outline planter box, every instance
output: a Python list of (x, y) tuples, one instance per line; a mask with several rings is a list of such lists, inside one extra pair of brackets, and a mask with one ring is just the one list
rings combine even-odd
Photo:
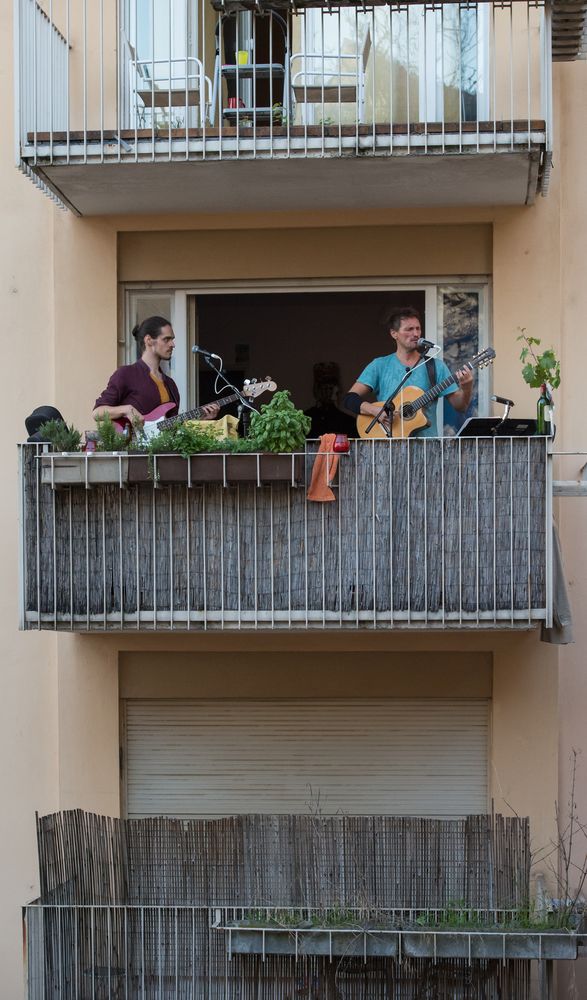
[(301, 454), (250, 453), (246, 454), (212, 453), (192, 456), (189, 460), (178, 455), (161, 455), (149, 460), (148, 456), (119, 453), (86, 452), (62, 454), (48, 453), (41, 456), (41, 480), (43, 484), (56, 486), (136, 483), (153, 482), (155, 473), (156, 481), (162, 484), (185, 483), (221, 483), (227, 485), (242, 483), (264, 484), (281, 482), (299, 485), (305, 483), (305, 456)]
[(127, 453), (91, 453), (73, 453), (67, 454), (49, 453), (41, 455), (41, 480), (43, 484), (52, 486), (79, 485), (85, 486), (127, 482), (129, 473), (129, 459)]
[(280, 954), (358, 957), (396, 957), (398, 953), (398, 933), (379, 934), (374, 932), (355, 929), (341, 930), (317, 929), (297, 931), (268, 929), (264, 931), (257, 928), (230, 928), (230, 941), (228, 948), (232, 953), (245, 954)]
[(418, 958), (425, 957), (477, 959), (576, 959), (578, 948), (576, 933), (549, 931), (540, 932), (522, 931), (463, 931), (457, 932), (410, 932), (402, 935), (402, 950), (405, 955)]
[(189, 460), (177, 455), (162, 455), (154, 457), (150, 470), (147, 456), (131, 457), (129, 465), (129, 483), (153, 481), (153, 474), (159, 484), (182, 483), (186, 484), (209, 483), (235, 484), (243, 482), (261, 485), (274, 482), (282, 482), (298, 485), (305, 483), (305, 456), (301, 454), (252, 453), (248, 454), (208, 453), (192, 456)]
[(418, 931), (339, 929), (302, 929), (295, 930), (266, 928), (223, 927), (228, 936), (227, 946), (228, 952), (242, 954), (277, 954), (373, 957), (377, 956), (392, 957), (484, 959), (576, 959), (578, 955), (578, 938), (574, 932), (552, 931), (537, 932), (525, 931)]

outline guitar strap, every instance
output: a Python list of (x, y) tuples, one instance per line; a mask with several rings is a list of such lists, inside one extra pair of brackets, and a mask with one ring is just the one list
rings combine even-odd
[(430, 388), (434, 387), (436, 383), (436, 367), (434, 358), (426, 358), (426, 367), (430, 384)]

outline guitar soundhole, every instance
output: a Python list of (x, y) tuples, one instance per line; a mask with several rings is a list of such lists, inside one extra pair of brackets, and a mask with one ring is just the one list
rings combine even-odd
[(401, 412), (401, 418), (404, 420), (408, 420), (413, 418), (415, 411), (413, 405), (409, 403), (402, 405)]

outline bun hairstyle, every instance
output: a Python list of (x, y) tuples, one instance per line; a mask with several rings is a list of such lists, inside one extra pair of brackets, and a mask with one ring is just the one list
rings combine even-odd
[(132, 333), (133, 338), (136, 340), (138, 349), (141, 355), (145, 349), (145, 339), (147, 335), (156, 340), (160, 335), (164, 327), (172, 325), (169, 320), (160, 316), (152, 316), (147, 318), (133, 328)]

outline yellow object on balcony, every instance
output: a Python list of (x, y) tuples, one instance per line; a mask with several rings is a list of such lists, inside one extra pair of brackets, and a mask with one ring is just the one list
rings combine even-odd
[(186, 422), (188, 426), (198, 430), (204, 430), (212, 433), (220, 440), (226, 438), (238, 438), (238, 419), (232, 415), (226, 414), (221, 418), (214, 421), (192, 420)]

